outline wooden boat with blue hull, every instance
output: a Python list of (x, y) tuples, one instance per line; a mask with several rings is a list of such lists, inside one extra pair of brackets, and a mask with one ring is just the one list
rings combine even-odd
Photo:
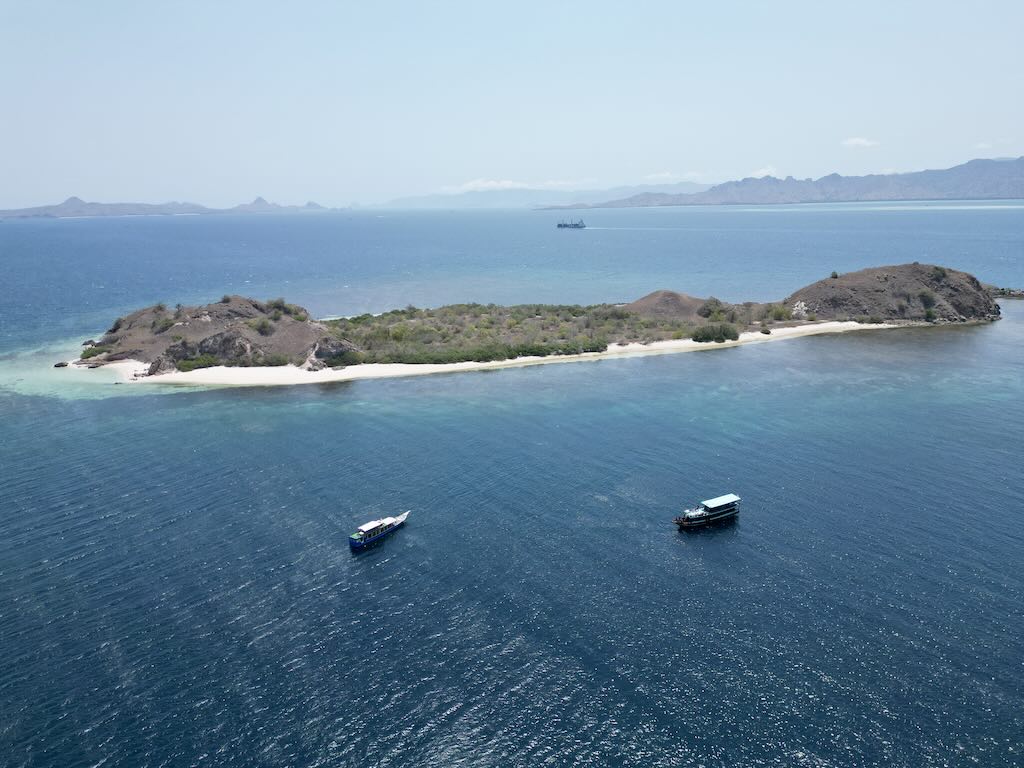
[(739, 509), (740, 497), (734, 494), (728, 494), (704, 501), (694, 508), (686, 510), (672, 521), (682, 530), (705, 526), (716, 522), (730, 519), (738, 515)]
[(389, 535), (403, 525), (409, 514), (409, 510), (399, 515), (371, 521), (359, 526), (356, 532), (350, 535), (349, 540), (350, 548), (354, 551), (360, 551)]

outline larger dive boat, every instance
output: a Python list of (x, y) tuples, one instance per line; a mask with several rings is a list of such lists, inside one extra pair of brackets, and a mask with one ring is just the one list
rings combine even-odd
[(676, 517), (673, 521), (681, 530), (698, 527), (734, 517), (738, 514), (740, 497), (734, 494), (727, 494), (715, 498), (703, 501), (695, 508), (685, 510), (682, 515)]
[(409, 510), (395, 517), (386, 517), (382, 519), (371, 521), (359, 526), (356, 532), (350, 535), (349, 542), (351, 549), (355, 551), (361, 550), (392, 533), (404, 524), (409, 514)]

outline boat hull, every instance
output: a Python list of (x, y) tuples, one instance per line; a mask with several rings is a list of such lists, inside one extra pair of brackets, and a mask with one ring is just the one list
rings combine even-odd
[(737, 516), (739, 512), (738, 506), (730, 509), (719, 511), (697, 518), (692, 518), (678, 517), (674, 521), (680, 530), (686, 530), (704, 527), (719, 522), (731, 519)]
[(350, 549), (354, 552), (362, 551), (374, 545), (392, 534), (404, 525), (405, 520), (401, 520), (389, 529), (373, 537), (360, 540), (351, 536), (349, 538)]

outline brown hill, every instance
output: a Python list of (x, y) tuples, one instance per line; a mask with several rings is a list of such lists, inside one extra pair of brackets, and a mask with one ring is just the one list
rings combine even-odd
[(264, 302), (239, 296), (225, 296), (220, 302), (202, 306), (168, 308), (161, 304), (139, 310), (117, 320), (99, 342), (87, 342), (81, 356), (95, 365), (128, 358), (151, 363), (150, 373), (215, 365), (281, 365), (290, 363), (316, 369), (342, 358), (353, 349), (352, 345), (335, 337), (325, 325), (309, 319), (309, 314), (304, 308), (286, 303), (280, 299)]
[(784, 303), (798, 317), (814, 314), (820, 320), (871, 317), (883, 320), (938, 321), (956, 322), (999, 319), (1000, 311), (991, 294), (974, 276), (964, 272), (934, 265), (915, 263), (866, 269), (822, 280), (799, 290), (786, 299)]
[(667, 290), (659, 290), (645, 296), (631, 303), (624, 305), (624, 309), (643, 316), (700, 320), (698, 312), (708, 300), (691, 296), (686, 294)]

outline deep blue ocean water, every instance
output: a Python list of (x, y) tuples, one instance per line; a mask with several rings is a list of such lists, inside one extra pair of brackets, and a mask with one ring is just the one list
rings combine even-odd
[[(216, 299), (224, 291), (285, 296), (323, 315), (456, 301), (596, 301), (626, 299), (663, 287), (736, 299), (775, 299), (836, 269), (918, 260), (965, 268), (991, 283), (1024, 286), (1024, 208), (1009, 204), (588, 212), (586, 232), (556, 232), (552, 213), (441, 213), (4, 222), (0, 236), (0, 766), (226, 765), (1019, 766), (1024, 760), (1024, 302), (1003, 302), (1005, 319), (990, 326), (863, 332), (697, 353), (298, 388), (144, 392), (104, 383), (61, 389), (44, 355), (22, 352), (99, 332), (120, 312), (145, 303)], [(683, 536), (669, 522), (683, 504), (732, 490), (745, 497), (741, 519), (731, 525)], [(350, 555), (345, 536), (360, 521), (411, 508), (409, 525), (363, 556)]]

